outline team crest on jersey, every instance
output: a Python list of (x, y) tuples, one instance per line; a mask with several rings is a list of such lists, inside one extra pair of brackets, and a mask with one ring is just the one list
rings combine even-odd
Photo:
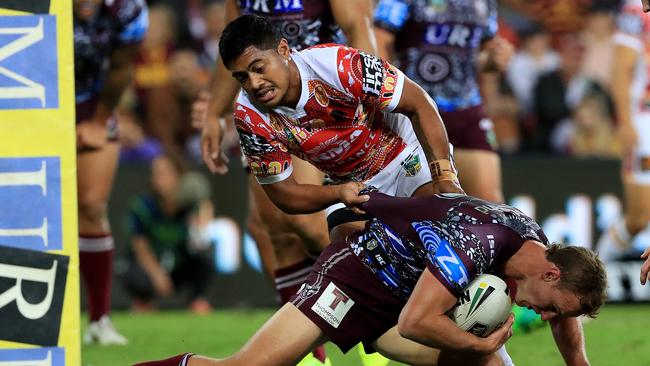
[(407, 177), (412, 177), (418, 174), (422, 167), (419, 155), (417, 151), (410, 154), (405, 160), (400, 163), (402, 168), (405, 172)]

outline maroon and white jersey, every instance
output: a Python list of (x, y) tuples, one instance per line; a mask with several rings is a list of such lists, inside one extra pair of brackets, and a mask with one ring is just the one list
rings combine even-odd
[(370, 200), (359, 206), (372, 217), (366, 228), (348, 237), (348, 243), (353, 251), (370, 270), (396, 295), (404, 299), (408, 298), (423, 270), (427, 268), (451, 293), (458, 296), (474, 278), (483, 273), (500, 275), (508, 259), (517, 252), (526, 240), (534, 240), (547, 245), (548, 240), (538, 224), (520, 211), (508, 205), (495, 203), (464, 195), (446, 193), (427, 197), (396, 198), (379, 193), (370, 193)]
[(268, 17), (277, 29), (280, 35), (288, 41), (290, 47), (297, 50), (302, 50), (318, 44), (329, 43), (345, 43), (345, 37), (334, 19), (329, 0), (237, 0), (238, 6), (243, 14), (255, 14)]
[(313, 164), (336, 182), (368, 180), (378, 173), (411, 143), (418, 143), (409, 123), (392, 123), (385, 115), (394, 110), (400, 99), (405, 76), (394, 66), (375, 57), (345, 46), (331, 44), (314, 47), (291, 55), (299, 70), (302, 84), (301, 94), (296, 108), (278, 107), (270, 109), (257, 105), (242, 91), (237, 101), (234, 116), (244, 154), (252, 172), (261, 184), (272, 184), (288, 178), (292, 172), (291, 153)]

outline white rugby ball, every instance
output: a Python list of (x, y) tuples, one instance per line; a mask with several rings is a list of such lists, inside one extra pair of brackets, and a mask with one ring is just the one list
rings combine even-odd
[(503, 324), (508, 317), (511, 311), (511, 301), (506, 283), (498, 277), (490, 274), (482, 274), (472, 281), (463, 292), (456, 305), (451, 312), (451, 319), (462, 329), (480, 337), (486, 337), (502, 324)]

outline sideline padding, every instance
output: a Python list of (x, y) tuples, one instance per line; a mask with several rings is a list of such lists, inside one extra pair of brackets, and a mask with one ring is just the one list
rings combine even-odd
[(75, 131), (74, 126), (74, 78), (72, 22), (72, 0), (0, 0), (0, 135), (2, 139), (0, 147), (0, 325), (0, 365), (76, 366), (81, 364), (80, 349), (79, 283), (77, 240)]

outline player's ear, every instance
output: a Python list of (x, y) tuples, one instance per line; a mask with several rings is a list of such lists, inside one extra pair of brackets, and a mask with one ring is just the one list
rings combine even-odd
[(279, 42), (277, 47), (277, 51), (280, 55), (281, 56), (286, 59), (290, 57), (291, 50), (288, 44), (288, 41), (284, 38), (282, 38)]
[(543, 277), (544, 281), (548, 282), (552, 282), (556, 281), (560, 279), (561, 274), (560, 270), (555, 264), (551, 263), (551, 266), (544, 272)]

